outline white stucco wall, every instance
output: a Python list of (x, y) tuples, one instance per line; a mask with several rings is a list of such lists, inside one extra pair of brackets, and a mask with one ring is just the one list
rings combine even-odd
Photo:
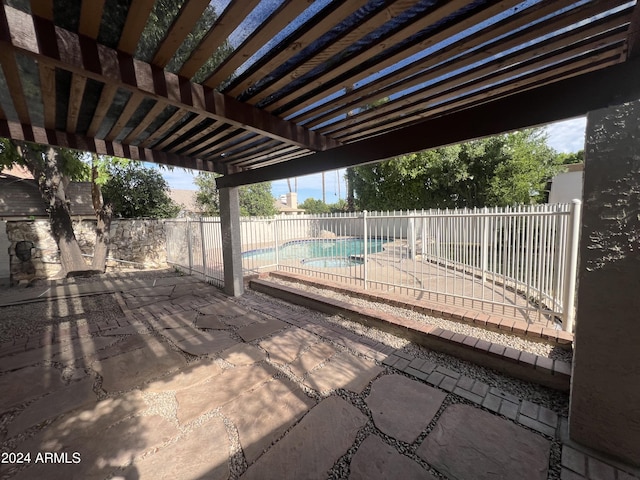
[(583, 200), (583, 170), (579, 171), (571, 171), (558, 174), (553, 178), (549, 197), (549, 203), (568, 203), (575, 199)]

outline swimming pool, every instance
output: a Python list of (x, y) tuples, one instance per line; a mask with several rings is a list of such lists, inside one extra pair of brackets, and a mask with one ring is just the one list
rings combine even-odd
[[(339, 239), (324, 239), (298, 240), (286, 242), (279, 248), (278, 255), (280, 261), (298, 261), (307, 266), (332, 268), (348, 266), (363, 263), (357, 258), (365, 253), (364, 238), (341, 238)], [(275, 248), (248, 251), (242, 254), (244, 259), (254, 259), (258, 261), (266, 261), (275, 262)], [(388, 241), (381, 239), (367, 239), (367, 254), (376, 253), (383, 250), (383, 245)]]

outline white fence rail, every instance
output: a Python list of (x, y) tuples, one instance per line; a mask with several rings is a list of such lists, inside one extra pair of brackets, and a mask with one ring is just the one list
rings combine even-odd
[[(241, 218), (243, 267), (245, 275), (268, 270), (277, 270), (316, 276), (369, 288), (383, 289), (434, 301), (450, 303), (557, 326), (561, 320), (564, 329), (572, 329), (580, 202), (570, 204), (545, 205), (465, 210), (438, 210), (403, 212), (368, 212), (319, 216), (284, 216), (265, 218)], [(215, 217), (196, 220), (170, 221), (167, 225), (167, 253), (169, 262), (198, 274), (219, 285), (223, 284), (220, 220)]]

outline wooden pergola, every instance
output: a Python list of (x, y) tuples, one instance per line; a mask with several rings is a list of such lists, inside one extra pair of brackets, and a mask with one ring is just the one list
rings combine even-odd
[(636, 4), (620, 0), (582, 1), (377, 0), (260, 2), (256, 0), (181, 1), (135, 0), (128, 2), (40, 0), (7, 2), (0, 11), (0, 136), (61, 146), (223, 174), (218, 186), (228, 187), (376, 161), (401, 154), (584, 114), (591, 110), (640, 96), (640, 70), (633, 58), (638, 41)]
[(637, 250), (640, 179), (640, 10), (635, 1), (611, 0), (147, 0), (5, 0), (0, 7), (0, 136), (218, 173), (226, 292), (237, 296), (243, 292), (237, 186), (389, 159), (394, 156), (589, 113), (585, 175), (585, 207), (583, 215), (575, 361), (573, 365), (570, 424), (571, 439), (640, 467), (640, 369), (640, 330), (637, 326), (639, 271)]

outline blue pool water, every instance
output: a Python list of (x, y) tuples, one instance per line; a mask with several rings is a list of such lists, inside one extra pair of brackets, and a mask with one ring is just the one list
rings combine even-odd
[[(292, 241), (280, 246), (279, 253), (279, 260), (298, 260), (305, 265), (319, 267), (342, 267), (357, 264), (357, 257), (364, 254), (364, 240), (360, 238), (349, 238), (347, 239), (324, 239)], [(265, 261), (275, 261), (275, 253), (274, 248), (250, 251), (243, 253), (243, 258), (252, 258)], [(383, 250), (383, 244), (388, 241), (380, 239), (369, 239), (367, 243), (367, 253), (376, 253)]]

